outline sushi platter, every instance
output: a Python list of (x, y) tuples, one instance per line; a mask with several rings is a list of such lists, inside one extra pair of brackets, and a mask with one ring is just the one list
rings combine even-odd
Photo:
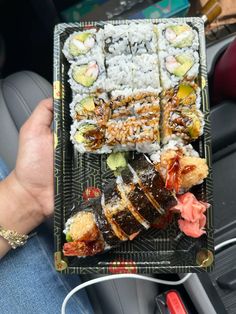
[(212, 212), (211, 152), (208, 97), (205, 55), (204, 23), (200, 18), (178, 18), (174, 19), (115, 21), (60, 24), (56, 26), (54, 38), (54, 153), (55, 205), (54, 233), (55, 237), (55, 261), (56, 269), (65, 273), (118, 273), (127, 272), (144, 273), (195, 272), (210, 271), (214, 263), (214, 256)]

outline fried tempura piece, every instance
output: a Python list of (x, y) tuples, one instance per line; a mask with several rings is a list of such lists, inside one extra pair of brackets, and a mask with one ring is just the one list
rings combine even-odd
[(207, 177), (208, 173), (208, 167), (205, 159), (199, 157), (185, 156), (181, 151), (171, 150), (172, 149), (165, 151), (161, 154), (160, 163), (157, 167), (158, 170), (160, 170), (165, 180), (167, 188), (174, 189), (177, 193), (181, 189), (188, 190), (193, 186), (199, 184), (203, 179)]
[(180, 163), (181, 183), (181, 188), (185, 189), (189, 189), (193, 186), (200, 183), (203, 179), (207, 177), (208, 173), (208, 167), (205, 159), (197, 157), (189, 157), (185, 156), (180, 159)]
[(93, 213), (88, 212), (79, 212), (74, 218), (73, 222), (70, 227), (69, 229), (69, 233), (73, 241), (93, 241), (97, 239), (99, 237), (100, 233), (98, 228), (95, 222)]

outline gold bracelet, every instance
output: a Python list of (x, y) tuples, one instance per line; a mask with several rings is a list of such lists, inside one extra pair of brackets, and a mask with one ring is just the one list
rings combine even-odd
[(15, 231), (11, 230), (7, 230), (0, 226), (0, 236), (6, 240), (7, 240), (10, 245), (13, 249), (16, 249), (18, 247), (23, 246), (26, 242), (28, 238), (28, 235), (23, 235), (19, 234)]

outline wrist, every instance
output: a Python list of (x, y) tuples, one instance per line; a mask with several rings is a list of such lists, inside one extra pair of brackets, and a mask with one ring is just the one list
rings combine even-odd
[(21, 234), (27, 234), (41, 223), (44, 219), (42, 208), (35, 198), (30, 194), (20, 182), (17, 177), (14, 171), (4, 180), (0, 184), (0, 197), (1, 201), (0, 208), (0, 224), (6, 229), (13, 230)]

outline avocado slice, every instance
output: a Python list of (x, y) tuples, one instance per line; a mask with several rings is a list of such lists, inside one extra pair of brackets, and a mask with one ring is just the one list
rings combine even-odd
[(95, 107), (94, 98), (89, 96), (81, 100), (81, 103), (80, 101), (82, 108), (83, 108), (88, 111), (94, 111)]
[(75, 133), (74, 138), (77, 143), (85, 143), (89, 141), (84, 137), (84, 135), (85, 133), (92, 130), (96, 129), (96, 126), (92, 124), (85, 124), (81, 126), (79, 130)]
[[(83, 33), (79, 34), (75, 34), (72, 38), (69, 45), (69, 50), (72, 56), (77, 56), (81, 54), (85, 54), (92, 48), (84, 46), (84, 43), (88, 37), (89, 38), (92, 34), (90, 33)], [(77, 41), (79, 42), (76, 42)]]
[(193, 121), (191, 126), (189, 127), (188, 131), (192, 139), (197, 139), (199, 137), (201, 128), (201, 122), (199, 118), (198, 119), (197, 115), (194, 115), (193, 117)]
[(172, 43), (173, 46), (177, 48), (183, 48), (189, 46), (191, 46), (193, 40), (194, 34), (193, 36), (193, 32), (191, 32), (191, 28), (187, 25), (173, 25), (175, 26), (170, 26), (169, 28), (174, 31), (177, 36), (179, 36), (185, 32), (189, 32), (187, 36), (185, 35), (181, 37), (179, 37), (175, 42), (175, 39)]
[(187, 55), (183, 54), (184, 55), (179, 55), (175, 56), (176, 59), (181, 65), (174, 70), (173, 73), (174, 74), (179, 77), (184, 76), (187, 72), (193, 65), (193, 59)]
[(74, 136), (75, 141), (78, 143), (83, 143), (85, 140), (82, 133), (79, 131), (77, 131)]
[(189, 70), (190, 68), (191, 70), (192, 64), (193, 66), (192, 62), (186, 62), (173, 71), (173, 74), (179, 77), (181, 77), (185, 75)]
[(175, 47), (178, 48), (183, 48), (189, 46), (191, 46), (192, 42), (192, 37), (188, 37), (190, 38), (186, 38), (182, 40), (178, 43), (175, 44)]
[(96, 81), (97, 77), (98, 76), (94, 77), (86, 75), (86, 73), (88, 69), (88, 65), (82, 65), (80, 66), (75, 66), (72, 72), (72, 75), (75, 81), (80, 84), (86, 87), (88, 87), (92, 86), (95, 81)]
[(74, 37), (75, 39), (80, 41), (83, 42), (88, 38), (93, 35), (91, 33), (83, 32), (85, 33), (80, 33), (75, 35)]
[(202, 124), (200, 119), (196, 111), (186, 110), (184, 110), (184, 116), (189, 119), (189, 123), (190, 122), (187, 127), (187, 131), (192, 139), (196, 139), (199, 137)]
[(184, 84), (180, 84), (177, 94), (177, 96), (179, 99), (183, 99), (187, 97), (192, 93), (194, 92), (194, 90), (190, 85)]
[(186, 31), (189, 31), (190, 30), (189, 26), (185, 25), (174, 25), (169, 27), (177, 34), (175, 35), (180, 35), (182, 33)]
[(73, 240), (70, 234), (68, 233), (66, 233), (66, 241), (68, 242), (72, 242)]
[(181, 55), (176, 55), (175, 57), (176, 59), (179, 63), (183, 64), (187, 62), (191, 63), (190, 62), (193, 64), (193, 59), (190, 55), (184, 54), (179, 54)]

